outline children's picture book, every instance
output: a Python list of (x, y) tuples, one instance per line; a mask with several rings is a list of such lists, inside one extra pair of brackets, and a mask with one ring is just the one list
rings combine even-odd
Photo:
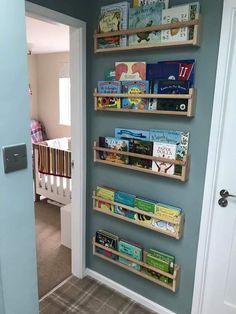
[(107, 187), (101, 186), (97, 186), (96, 189), (96, 196), (97, 196), (104, 199), (112, 201), (114, 201), (115, 191), (116, 190)]
[(188, 100), (186, 99), (168, 99), (162, 98), (164, 99), (157, 99), (156, 105), (156, 109), (158, 110), (167, 111), (178, 111), (187, 112), (188, 106)]
[[(124, 1), (122, 2), (116, 3), (104, 6), (101, 7), (101, 15), (105, 14), (109, 14), (111, 12), (119, 12), (120, 17), (119, 22), (119, 30), (123, 30), (127, 29), (128, 25), (128, 16), (129, 12), (130, 4), (128, 1)], [(121, 46), (127, 46), (127, 36), (125, 35), (121, 35), (123, 36), (116, 36), (116, 38), (118, 37), (120, 47)], [(107, 39), (105, 38), (104, 38), (105, 40)]]
[(189, 132), (176, 131), (172, 130), (154, 129), (150, 129), (150, 140), (153, 141), (164, 143), (172, 144), (176, 145), (177, 148), (176, 153), (176, 159), (182, 160), (184, 156), (186, 156), (188, 152), (189, 136)]
[(132, 207), (134, 207), (135, 199), (135, 195), (124, 192), (118, 191), (116, 191), (114, 195), (114, 198), (115, 202), (119, 203)]
[[(189, 5), (181, 5), (167, 9), (164, 9), (162, 13), (162, 24), (168, 24), (173, 23), (182, 22), (190, 20), (190, 16)], [(162, 30), (161, 33), (161, 42), (164, 43), (175, 41), (185, 41), (189, 39), (189, 29), (188, 27), (184, 27), (182, 28), (174, 29)]]
[[(129, 28), (140, 28), (149, 27), (154, 25), (158, 25), (162, 24), (162, 12), (165, 6), (165, 5), (162, 1), (161, 3), (157, 2), (152, 4), (138, 7), (130, 9), (129, 18)], [(147, 31), (145, 32), (129, 35), (129, 46), (134, 45), (145, 45), (153, 43), (161, 43), (161, 31)]]
[[(127, 255), (133, 258), (134, 259), (141, 261), (143, 256), (143, 249), (138, 244), (124, 240), (120, 240), (118, 243), (118, 251)], [(122, 257), (119, 257), (119, 261), (124, 264), (135, 269), (140, 270), (141, 268), (141, 266)]]
[[(152, 156), (153, 148), (153, 142), (151, 141), (146, 141), (134, 139), (130, 139), (129, 142), (129, 151), (134, 153)], [(137, 157), (130, 157), (129, 159), (129, 163), (134, 166), (143, 168), (150, 169), (152, 168), (152, 160), (149, 160)]]
[(97, 208), (106, 212), (112, 213), (113, 211), (114, 213), (114, 205), (111, 204), (103, 201), (98, 200), (97, 199), (95, 203)]
[(158, 94), (188, 94), (189, 92), (189, 81), (177, 80), (159, 80), (157, 84), (158, 88)]
[(109, 69), (105, 69), (104, 72), (104, 80), (107, 81), (114, 81), (116, 80), (115, 75), (115, 69), (113, 68), (107, 68)]
[[(165, 158), (170, 159), (175, 159), (176, 157), (176, 144), (171, 144), (160, 142), (154, 142), (153, 147), (153, 156)], [(174, 174), (175, 170), (174, 164), (169, 163), (162, 161), (152, 161), (152, 170), (156, 172), (166, 173), (167, 174)]]
[[(99, 137), (99, 146), (101, 147), (113, 149), (119, 151), (129, 151), (129, 142), (128, 140), (113, 138), (115, 137)], [(117, 152), (101, 152), (99, 153), (100, 159), (102, 159), (107, 161), (114, 162), (123, 164), (127, 164), (129, 163), (129, 159), (128, 156), (121, 155), (116, 153)]]
[(114, 213), (118, 215), (119, 215), (132, 219), (134, 219), (135, 215), (135, 213), (129, 210), (122, 208), (121, 206), (115, 205), (114, 208)]
[(145, 80), (146, 78), (146, 62), (115, 62), (115, 68), (116, 80), (125, 81), (132, 80), (130, 81)]
[(98, 81), (98, 93), (121, 93), (121, 82), (119, 81)]
[[(145, 80), (141, 80), (143, 81), (122, 81), (122, 91), (123, 93), (132, 94), (144, 94), (148, 92), (149, 90), (149, 82)], [(129, 109), (148, 110), (149, 108), (148, 103), (148, 98), (133, 97), (131, 98), (122, 98), (122, 108), (125, 109)]]
[(120, 109), (121, 107), (121, 99), (116, 97), (98, 97), (97, 100), (97, 107), (100, 108), (109, 108)]
[(127, 129), (119, 128), (115, 128), (115, 136), (116, 138), (129, 139), (138, 139), (146, 141), (149, 141), (150, 137), (150, 135), (149, 131), (143, 130)]
[(133, 0), (133, 7), (136, 8), (141, 6), (150, 5), (156, 3), (163, 3), (164, 5), (164, 7), (162, 8), (167, 9), (169, 6), (169, 0)]
[(140, 197), (136, 197), (135, 202), (135, 207), (137, 207), (137, 208), (146, 212), (150, 212), (154, 214), (155, 214), (156, 208), (156, 204), (157, 202), (146, 198)]
[[(187, 4), (189, 7), (190, 20), (194, 20), (199, 18), (200, 8), (200, 3), (198, 2), (192, 2)], [(194, 31), (194, 26), (190, 26), (189, 29), (189, 39), (191, 40), (193, 39)], [(176, 5), (172, 7), (176, 7), (179, 5)]]
[[(120, 30), (121, 12), (118, 10), (112, 10), (114, 11), (105, 12), (101, 14), (99, 18), (98, 31), (100, 33), (104, 33), (109, 32), (116, 31)], [(99, 38), (97, 42), (98, 46), (98, 48), (112, 48), (120, 46), (120, 37), (118, 36), (113, 36), (109, 37)]]
[[(96, 234), (95, 238), (96, 242), (104, 246), (105, 247), (110, 248), (116, 250), (118, 249), (118, 245), (119, 237), (111, 233), (104, 230), (99, 230), (95, 232), (97, 233)], [(118, 259), (118, 256), (104, 249), (96, 247), (96, 252), (105, 256), (113, 259), (116, 260)]]
[(189, 81), (189, 88), (193, 87), (194, 83), (195, 61), (194, 59), (188, 59), (186, 60), (161, 61), (156, 64), (147, 64), (146, 69), (146, 79), (150, 81), (169, 80), (178, 80)]

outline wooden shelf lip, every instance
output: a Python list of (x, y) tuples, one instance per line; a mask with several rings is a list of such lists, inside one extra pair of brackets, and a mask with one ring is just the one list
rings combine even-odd
[(100, 33), (95, 32), (94, 35), (94, 39), (110, 37), (114, 36), (127, 35), (145, 32), (155, 31), (162, 30), (174, 29), (192, 26), (200, 24), (198, 19), (195, 20), (193, 20), (182, 22), (172, 23), (166, 24), (156, 25), (143, 28), (135, 28), (124, 30), (116, 31), (112, 32)]
[[(162, 271), (158, 269), (132, 258), (115, 250), (110, 249), (103, 246), (95, 242), (95, 238), (93, 236), (93, 255), (97, 256), (122, 268), (123, 268), (140, 276), (157, 284), (174, 292), (177, 290), (178, 281), (180, 272), (180, 267), (176, 264), (175, 267), (174, 274), (172, 275), (168, 273)], [(167, 283), (163, 282), (158, 279), (148, 275), (142, 270), (137, 270), (124, 264), (123, 264), (116, 260), (114, 260), (96, 252), (96, 247), (99, 247), (119, 256), (122, 256), (127, 259), (134, 262), (134, 263), (139, 264), (141, 266), (159, 273), (173, 280), (173, 282), (171, 283)], [(146, 266), (142, 266), (142, 264), (144, 265)]]
[(114, 94), (116, 93), (98, 93), (94, 92), (94, 97), (104, 97), (125, 98), (143, 98), (162, 99), (191, 99), (193, 95), (189, 94), (136, 94), (120, 93)]
[(152, 156), (141, 154), (134, 153), (126, 151), (120, 151), (108, 148), (101, 147), (97, 146), (95, 146), (92, 148), (96, 151), (108, 152), (126, 156), (135, 157), (142, 159), (144, 159), (154, 161), (159, 161), (166, 162), (170, 164), (185, 166), (186, 164), (186, 158), (185, 158), (182, 160), (178, 160), (165, 158)]
[(188, 115), (187, 111), (176, 111), (158, 110), (146, 110), (130, 109), (126, 109), (108, 108), (96, 108), (95, 111), (112, 112), (132, 113), (150, 114), (168, 115), (184, 116), (188, 116)]

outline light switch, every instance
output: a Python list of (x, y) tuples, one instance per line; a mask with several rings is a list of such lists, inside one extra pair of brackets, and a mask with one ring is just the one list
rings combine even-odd
[(27, 168), (27, 157), (26, 144), (18, 144), (14, 145), (2, 147), (3, 155), (4, 169), (5, 173), (16, 171)]

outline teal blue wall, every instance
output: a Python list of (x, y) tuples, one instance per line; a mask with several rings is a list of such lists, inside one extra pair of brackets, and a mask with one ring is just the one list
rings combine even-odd
[[(89, 51), (88, 58), (89, 62), (88, 77), (88, 98), (87, 102), (88, 112), (88, 159), (87, 178), (88, 182), (87, 201), (87, 248), (87, 266), (92, 269), (179, 314), (189, 314), (191, 308), (200, 219), (204, 184), (214, 88), (220, 31), (222, 7), (222, 1), (207, 0), (201, 1), (201, 6), (203, 18), (201, 45), (200, 49), (192, 48), (177, 48), (129, 51), (125, 52), (101, 54), (94, 55), (92, 51), (93, 47), (92, 35), (96, 27), (101, 5), (118, 2), (114, 0), (94, 0), (89, 25), (88, 43)], [(92, 91), (98, 81), (103, 79), (104, 68), (113, 67), (115, 61), (145, 61), (150, 63), (165, 60), (185, 59), (188, 58), (196, 58), (196, 83), (197, 95), (196, 116), (192, 120), (184, 117), (158, 116), (94, 112), (93, 107)], [(148, 128), (161, 128), (177, 130), (185, 130), (190, 132), (190, 153), (192, 158), (189, 181), (185, 183), (124, 169), (93, 163), (92, 156), (92, 142), (100, 136), (113, 136), (115, 127), (150, 129)], [(177, 263), (181, 265), (181, 279), (179, 289), (175, 294), (135, 275), (119, 268), (92, 255), (91, 240), (95, 232), (98, 228), (103, 228), (141, 244), (145, 247), (155, 247), (175, 255)], [(183, 238), (179, 241), (99, 213), (92, 212), (91, 193), (98, 183), (132, 193), (182, 207), (186, 214), (186, 220)], [(187, 1), (177, 1), (170, 0), (170, 5), (189, 2)]]
[(0, 14), (0, 54), (1, 58), (0, 67), (1, 79), (0, 106), (1, 110), (0, 127), (0, 147), (17, 143), (26, 143), (28, 152), (28, 168), (17, 172), (6, 175), (3, 171), (2, 150), (0, 150), (0, 243), (1, 281), (4, 300), (5, 310), (5, 314), (33, 314), (38, 312), (38, 302), (36, 274), (35, 237), (32, 180), (32, 172), (30, 138), (30, 129), (27, 72), (27, 56), (25, 32), (25, 12), (23, 0), (2, 0)]

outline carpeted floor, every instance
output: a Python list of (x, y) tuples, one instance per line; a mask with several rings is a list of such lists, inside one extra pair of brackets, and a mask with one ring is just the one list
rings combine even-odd
[(40, 307), (40, 314), (73, 314), (71, 313), (84, 314), (154, 314), (154, 312), (149, 310), (125, 296), (118, 293), (95, 280), (87, 276), (81, 280), (73, 276), (62, 285), (52, 293), (46, 297), (39, 303)]
[(45, 199), (35, 203), (36, 229), (36, 244), (37, 252), (38, 274), (39, 298), (40, 298), (50, 291), (69, 276), (71, 275), (71, 250), (61, 245), (60, 240), (60, 208), (56, 206), (47, 203)]

